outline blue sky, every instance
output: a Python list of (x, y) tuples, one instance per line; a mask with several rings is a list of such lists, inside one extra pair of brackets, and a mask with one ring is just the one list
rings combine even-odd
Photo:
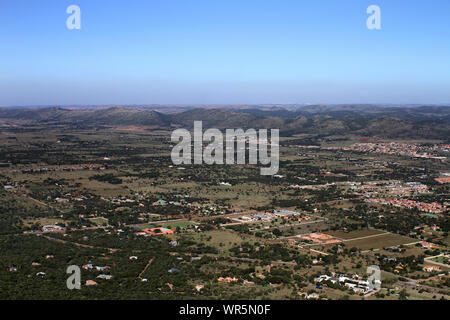
[[(168, 103), (183, 104), (333, 103), (402, 103), (433, 104), (450, 103), (450, 1), (446, 0), (340, 0), (113, 0), (1, 0), (0, 5), (0, 105), (135, 104)], [(67, 30), (66, 25), (66, 9), (71, 3), (81, 7), (81, 30)], [(368, 30), (366, 8), (372, 4), (380, 5), (382, 30)]]

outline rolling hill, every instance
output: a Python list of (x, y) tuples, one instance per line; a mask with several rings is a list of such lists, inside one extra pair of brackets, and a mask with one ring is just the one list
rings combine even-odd
[(365, 105), (351, 106), (310, 106), (294, 108), (284, 108), (280, 107), (266, 108), (251, 107), (239, 108), (195, 108), (180, 112), (172, 113), (164, 113), (146, 108), (111, 107), (104, 109), (68, 109), (59, 107), (43, 108), (0, 108), (0, 120), (27, 122), (28, 124), (45, 125), (61, 125), (90, 127), (111, 126), (139, 126), (171, 129), (178, 127), (192, 128), (195, 120), (203, 121), (203, 127), (224, 129), (229, 128), (279, 128), (282, 135), (286, 135), (299, 133), (323, 135), (339, 135), (352, 134), (390, 138), (417, 138), (440, 139), (448, 140), (450, 135), (450, 107), (439, 107), (429, 106), (404, 108), (394, 107), (382, 107)]

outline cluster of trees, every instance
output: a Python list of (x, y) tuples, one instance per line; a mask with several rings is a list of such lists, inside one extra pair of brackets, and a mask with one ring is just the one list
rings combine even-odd
[[(207, 247), (202, 244), (181, 239), (178, 246), (173, 247), (165, 237), (136, 238), (132, 231), (127, 229), (124, 233), (107, 232), (96, 230), (89, 230), (74, 232), (63, 238), (56, 235), (51, 235), (54, 239), (62, 238), (65, 242), (52, 241), (45, 238), (32, 235), (8, 236), (0, 236), (0, 246), (2, 250), (2, 259), (0, 259), (0, 282), (2, 286), (0, 299), (151, 299), (196, 298), (194, 284), (208, 284), (215, 278), (210, 273), (202, 271), (204, 266), (213, 266), (217, 264), (216, 259), (203, 256), (199, 261), (191, 261), (192, 254), (207, 253), (218, 253), (215, 248)], [(80, 267), (88, 263), (98, 266), (109, 266), (110, 268), (103, 271), (81, 269), (82, 290), (68, 290), (66, 286), (67, 275), (66, 270), (69, 265), (76, 265)], [(141, 277), (148, 280), (144, 283), (137, 278), (152, 257), (153, 263)], [(98, 274), (109, 274), (114, 277), (110, 280), (97, 279)], [(85, 280), (95, 280), (99, 285), (90, 287), (85, 286)], [(211, 294), (209, 285), (206, 285), (204, 294)], [(18, 267), (16, 272), (7, 270), (11, 266)], [(82, 243), (91, 247), (82, 247), (75, 244)], [(136, 256), (138, 260), (130, 260), (129, 256)], [(239, 275), (240, 268), (232, 271)], [(167, 284), (173, 285), (173, 292)], [(117, 249), (112, 253), (109, 248)], [(46, 274), (37, 275), (38, 271)]]
[[(424, 255), (415, 256), (413, 255), (405, 257), (397, 257), (393, 259), (389, 259), (386, 255), (377, 254), (376, 256), (378, 259), (380, 268), (389, 272), (394, 272), (396, 269), (399, 274), (406, 274), (417, 271), (421, 271), (423, 269), (420, 265), (424, 263)], [(399, 265), (403, 267), (399, 269), (395, 268)]]
[(28, 226), (24, 225), (24, 219), (33, 219), (45, 217), (54, 217), (58, 215), (58, 212), (50, 208), (45, 208), (36, 204), (29, 203), (24, 200), (17, 197), (9, 192), (0, 189), (0, 234), (7, 234), (18, 233), (26, 230), (30, 230), (41, 227), (38, 225), (32, 225)]
[(264, 264), (265, 263), (269, 264), (273, 261), (279, 261), (290, 262), (295, 261), (302, 265), (307, 265), (311, 262), (304, 255), (300, 255), (297, 251), (290, 250), (281, 244), (265, 244), (260, 246), (255, 244), (251, 244), (247, 242), (245, 242), (240, 245), (232, 247), (230, 251), (234, 256), (239, 257), (246, 257), (246, 258), (262, 260)]

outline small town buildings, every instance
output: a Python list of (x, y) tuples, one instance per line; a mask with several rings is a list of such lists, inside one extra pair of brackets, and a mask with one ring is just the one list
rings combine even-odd
[(311, 300), (318, 300), (320, 298), (319, 294), (315, 293), (314, 292), (309, 294), (304, 292), (298, 292), (299, 296), (303, 297), (304, 299)]
[(47, 225), (42, 227), (42, 231), (45, 233), (64, 233), (66, 230), (66, 228), (60, 226), (54, 225)]
[(8, 266), (8, 269), (7, 267), (8, 272), (17, 272), (18, 268), (15, 266)]
[(142, 231), (149, 235), (163, 235), (174, 234), (174, 230), (172, 229), (161, 227), (156, 227), (158, 228), (145, 229)]
[(344, 276), (334, 277), (327, 275), (322, 275), (314, 279), (315, 283), (330, 282), (334, 284), (338, 283), (354, 291), (355, 293), (365, 295), (373, 291), (368, 281), (360, 280), (356, 274), (352, 277)]
[(199, 292), (204, 288), (204, 285), (196, 285), (195, 288), (196, 291)]
[(233, 277), (234, 278), (228, 277), (219, 277), (218, 280), (218, 282), (224, 282), (228, 283), (237, 282), (238, 280), (237, 278)]
[(96, 282), (92, 280), (87, 280), (85, 284), (87, 286), (93, 286), (97, 285), (97, 282)]
[(103, 271), (108, 270), (111, 268), (108, 266), (97, 266), (95, 267), (97, 271)]
[(249, 286), (251, 287), (256, 285), (255, 282), (244, 280), (243, 283), (244, 286)]
[(274, 214), (278, 216), (283, 217), (296, 216), (301, 214), (298, 212), (287, 210), (281, 209), (283, 210), (276, 210), (275, 209)]
[(428, 265), (423, 268), (424, 271), (429, 272), (439, 272), (441, 271), (440, 267), (432, 265)]
[(165, 206), (167, 205), (167, 201), (166, 201), (162, 199), (159, 200), (153, 203), (154, 206)]

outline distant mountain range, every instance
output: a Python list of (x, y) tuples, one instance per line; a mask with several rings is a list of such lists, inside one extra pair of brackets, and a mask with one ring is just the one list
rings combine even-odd
[(403, 107), (364, 105), (341, 105), (337, 106), (323, 105), (295, 105), (281, 106), (275, 105), (253, 106), (242, 105), (236, 106), (201, 106), (153, 105), (149, 106), (103, 107), (64, 107), (30, 108), (0, 108), (0, 120), (4, 121), (25, 123), (29, 125), (65, 125), (81, 127), (120, 126), (134, 126), (170, 129), (176, 127), (192, 128), (194, 120), (202, 120), (204, 128), (279, 128), (282, 134), (305, 133), (323, 135), (333, 135), (356, 134), (364, 136), (375, 136), (389, 138), (409, 138), (448, 139), (450, 135), (450, 106), (425, 106)]

